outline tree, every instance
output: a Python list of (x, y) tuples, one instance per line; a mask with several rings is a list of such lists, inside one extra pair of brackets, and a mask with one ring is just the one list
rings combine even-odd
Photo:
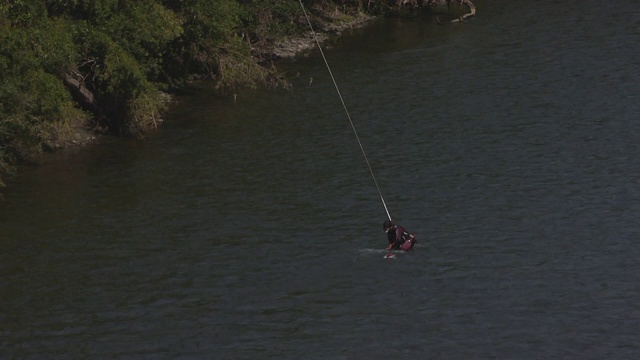
[(9, 170), (8, 164), (16, 160), (30, 160), (44, 150), (57, 147), (65, 135), (64, 130), (70, 123), (82, 121), (86, 116), (75, 107), (74, 103), (57, 75), (73, 64), (75, 57), (74, 47), (69, 32), (68, 23), (47, 19), (46, 10), (41, 1), (14, 1), (0, 6), (0, 170)]

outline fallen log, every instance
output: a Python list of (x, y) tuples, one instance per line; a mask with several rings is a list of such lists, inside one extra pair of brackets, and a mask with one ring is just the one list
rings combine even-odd
[(72, 95), (75, 100), (80, 104), (83, 109), (93, 112), (94, 114), (97, 113), (97, 103), (93, 92), (88, 89), (85, 85), (83, 81), (76, 79), (73, 75), (69, 74), (65, 74), (63, 81), (64, 85), (68, 88)]

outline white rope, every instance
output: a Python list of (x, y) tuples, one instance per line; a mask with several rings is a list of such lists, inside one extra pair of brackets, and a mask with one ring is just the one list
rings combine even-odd
[(337, 84), (321, 46), (310, 20), (303, 5), (302, 0), (299, 0), (300, 5), (310, 28), (314, 39), (317, 45), (321, 55), (324, 61), (328, 71), (344, 109), (360, 148), (379, 195), (389, 220), (392, 221), (390, 214), (373, 171), (355, 127), (344, 101)]

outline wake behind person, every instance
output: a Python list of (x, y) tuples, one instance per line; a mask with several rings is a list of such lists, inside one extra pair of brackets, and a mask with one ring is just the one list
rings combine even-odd
[(383, 223), (383, 229), (387, 236), (389, 245), (385, 250), (397, 249), (405, 251), (409, 251), (413, 247), (416, 242), (415, 235), (409, 234), (402, 226), (393, 224), (393, 221), (388, 220)]

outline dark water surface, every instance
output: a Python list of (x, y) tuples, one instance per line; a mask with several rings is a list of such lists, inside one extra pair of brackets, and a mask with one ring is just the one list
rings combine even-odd
[(197, 89), (169, 113), (164, 128), (143, 142), (114, 139), (83, 150), (67, 150), (37, 168), (25, 169), (0, 204), (0, 358), (385, 359), (634, 359), (640, 355), (640, 157), (640, 3), (631, 0), (595, 1), (517, 1), (477, 0), (478, 16), (469, 23), (441, 26), (424, 19), (386, 19), (343, 39), (326, 53), (373, 167), (392, 217), (419, 236), (418, 248), (393, 260), (383, 260), (385, 212), (322, 60), (315, 55), (285, 65), (294, 78), (294, 92), (241, 93), (236, 103), (214, 97), (208, 88)]

